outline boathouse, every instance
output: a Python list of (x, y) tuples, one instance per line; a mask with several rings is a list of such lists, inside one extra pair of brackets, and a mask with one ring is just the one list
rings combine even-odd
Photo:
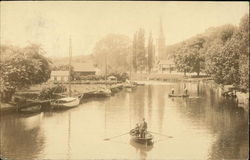
[(98, 75), (100, 71), (98, 68), (94, 67), (93, 63), (78, 63), (74, 62), (73, 64), (72, 62), (72, 65), (74, 69), (74, 73), (79, 76), (95, 75)]
[(51, 73), (50, 80), (55, 81), (61, 82), (65, 82), (69, 80), (69, 71), (52, 71)]

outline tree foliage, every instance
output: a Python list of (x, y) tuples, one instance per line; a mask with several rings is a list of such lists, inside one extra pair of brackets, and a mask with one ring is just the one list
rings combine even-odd
[(179, 71), (190, 72), (195, 72), (198, 74), (202, 70), (213, 77), (213, 78), (217, 83), (225, 85), (232, 84), (247, 90), (249, 86), (249, 20), (249, 15), (245, 15), (241, 20), (239, 26), (230, 25), (230, 24), (217, 27), (210, 28), (204, 33), (177, 44), (171, 47), (172, 52), (174, 52), (174, 59), (176, 66)]
[(196, 72), (198, 76), (199, 75), (201, 70), (204, 69), (204, 58), (203, 51), (205, 40), (205, 38), (201, 36), (198, 36), (181, 43), (175, 51), (174, 57), (174, 61), (178, 70), (181, 71), (185, 72), (183, 73), (190, 72)]
[(128, 70), (129, 66), (129, 56), (131, 52), (131, 42), (128, 36), (117, 34), (110, 34), (108, 35), (107, 35), (97, 42), (94, 48), (93, 55), (95, 62), (100, 69), (104, 72), (105, 72), (105, 65), (107, 61), (107, 67), (108, 73), (113, 72), (124, 72)]
[(27, 87), (31, 85), (38, 84), (42, 83), (46, 81), (50, 78), (50, 71), (51, 73), (50, 65), (50, 61), (43, 55), (44, 53), (43, 49), (38, 45), (34, 44), (30, 44), (30, 45), (24, 48), (20, 48), (13, 46), (1, 46), (1, 53), (3, 57), (3, 60), (2, 58), (0, 64), (1, 70), (0, 68), (1, 80), (1, 95), (5, 95), (9, 93), (11, 94), (7, 98), (10, 98), (17, 88), (22, 88)]

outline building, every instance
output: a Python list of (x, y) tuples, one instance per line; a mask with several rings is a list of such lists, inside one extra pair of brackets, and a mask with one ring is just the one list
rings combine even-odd
[(156, 65), (158, 73), (171, 73), (174, 69), (175, 71), (175, 65), (173, 61), (171, 60), (160, 60), (156, 63), (158, 64)]
[(78, 75), (79, 76), (95, 75), (101, 74), (100, 73), (100, 69), (99, 69), (95, 67), (94, 67), (93, 63), (78, 63), (74, 62), (73, 64), (72, 62), (72, 65), (74, 69), (74, 73)]
[(54, 81), (65, 82), (69, 80), (69, 71), (52, 71), (51, 73), (50, 80)]

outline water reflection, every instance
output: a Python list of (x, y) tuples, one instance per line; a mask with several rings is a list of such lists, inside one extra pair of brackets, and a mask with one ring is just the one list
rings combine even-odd
[(142, 144), (137, 143), (132, 140), (130, 140), (130, 145), (134, 147), (135, 148), (135, 152), (138, 154), (139, 154), (141, 160), (143, 160), (147, 159), (147, 152), (151, 151), (153, 147), (153, 144), (148, 145)]
[[(95, 99), (84, 102), (81, 106), (70, 110), (59, 112), (47, 112), (36, 115), (23, 116), (18, 114), (8, 115), (1, 117), (1, 153), (5, 158), (22, 159), (125, 159), (200, 159), (212, 159), (247, 158), (248, 148), (248, 113), (242, 108), (238, 107), (234, 102), (220, 97), (220, 91), (209, 86), (203, 83), (168, 83), (156, 84), (140, 86), (132, 92), (121, 91), (114, 96), (104, 99)], [(156, 143), (152, 146), (146, 146), (130, 141), (129, 135), (123, 135), (109, 141), (103, 141), (104, 138), (120, 135), (129, 131), (144, 116), (148, 123), (149, 130), (166, 135), (167, 137), (158, 135), (154, 135)], [(168, 94), (171, 88), (175, 88), (177, 94), (183, 92), (184, 84), (190, 93), (190, 98), (169, 98)]]

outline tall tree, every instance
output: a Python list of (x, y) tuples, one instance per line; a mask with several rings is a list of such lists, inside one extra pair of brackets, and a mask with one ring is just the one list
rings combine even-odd
[(138, 32), (137, 45), (137, 69), (140, 71), (144, 71), (146, 69), (147, 61), (146, 56), (145, 41), (145, 33), (144, 29), (140, 28)]
[(137, 38), (138, 40), (137, 36), (138, 38), (137, 31), (134, 35), (132, 47), (132, 55), (133, 53), (132, 57), (132, 61), (133, 69), (136, 73), (137, 71), (137, 46), (138, 48), (137, 43), (138, 42)]
[(147, 49), (148, 59), (147, 58), (148, 62), (148, 68), (147, 68), (149, 73), (150, 73), (153, 67), (154, 63), (154, 56), (155, 58), (154, 53), (154, 46), (153, 42), (152, 33), (150, 33), (148, 41)]

